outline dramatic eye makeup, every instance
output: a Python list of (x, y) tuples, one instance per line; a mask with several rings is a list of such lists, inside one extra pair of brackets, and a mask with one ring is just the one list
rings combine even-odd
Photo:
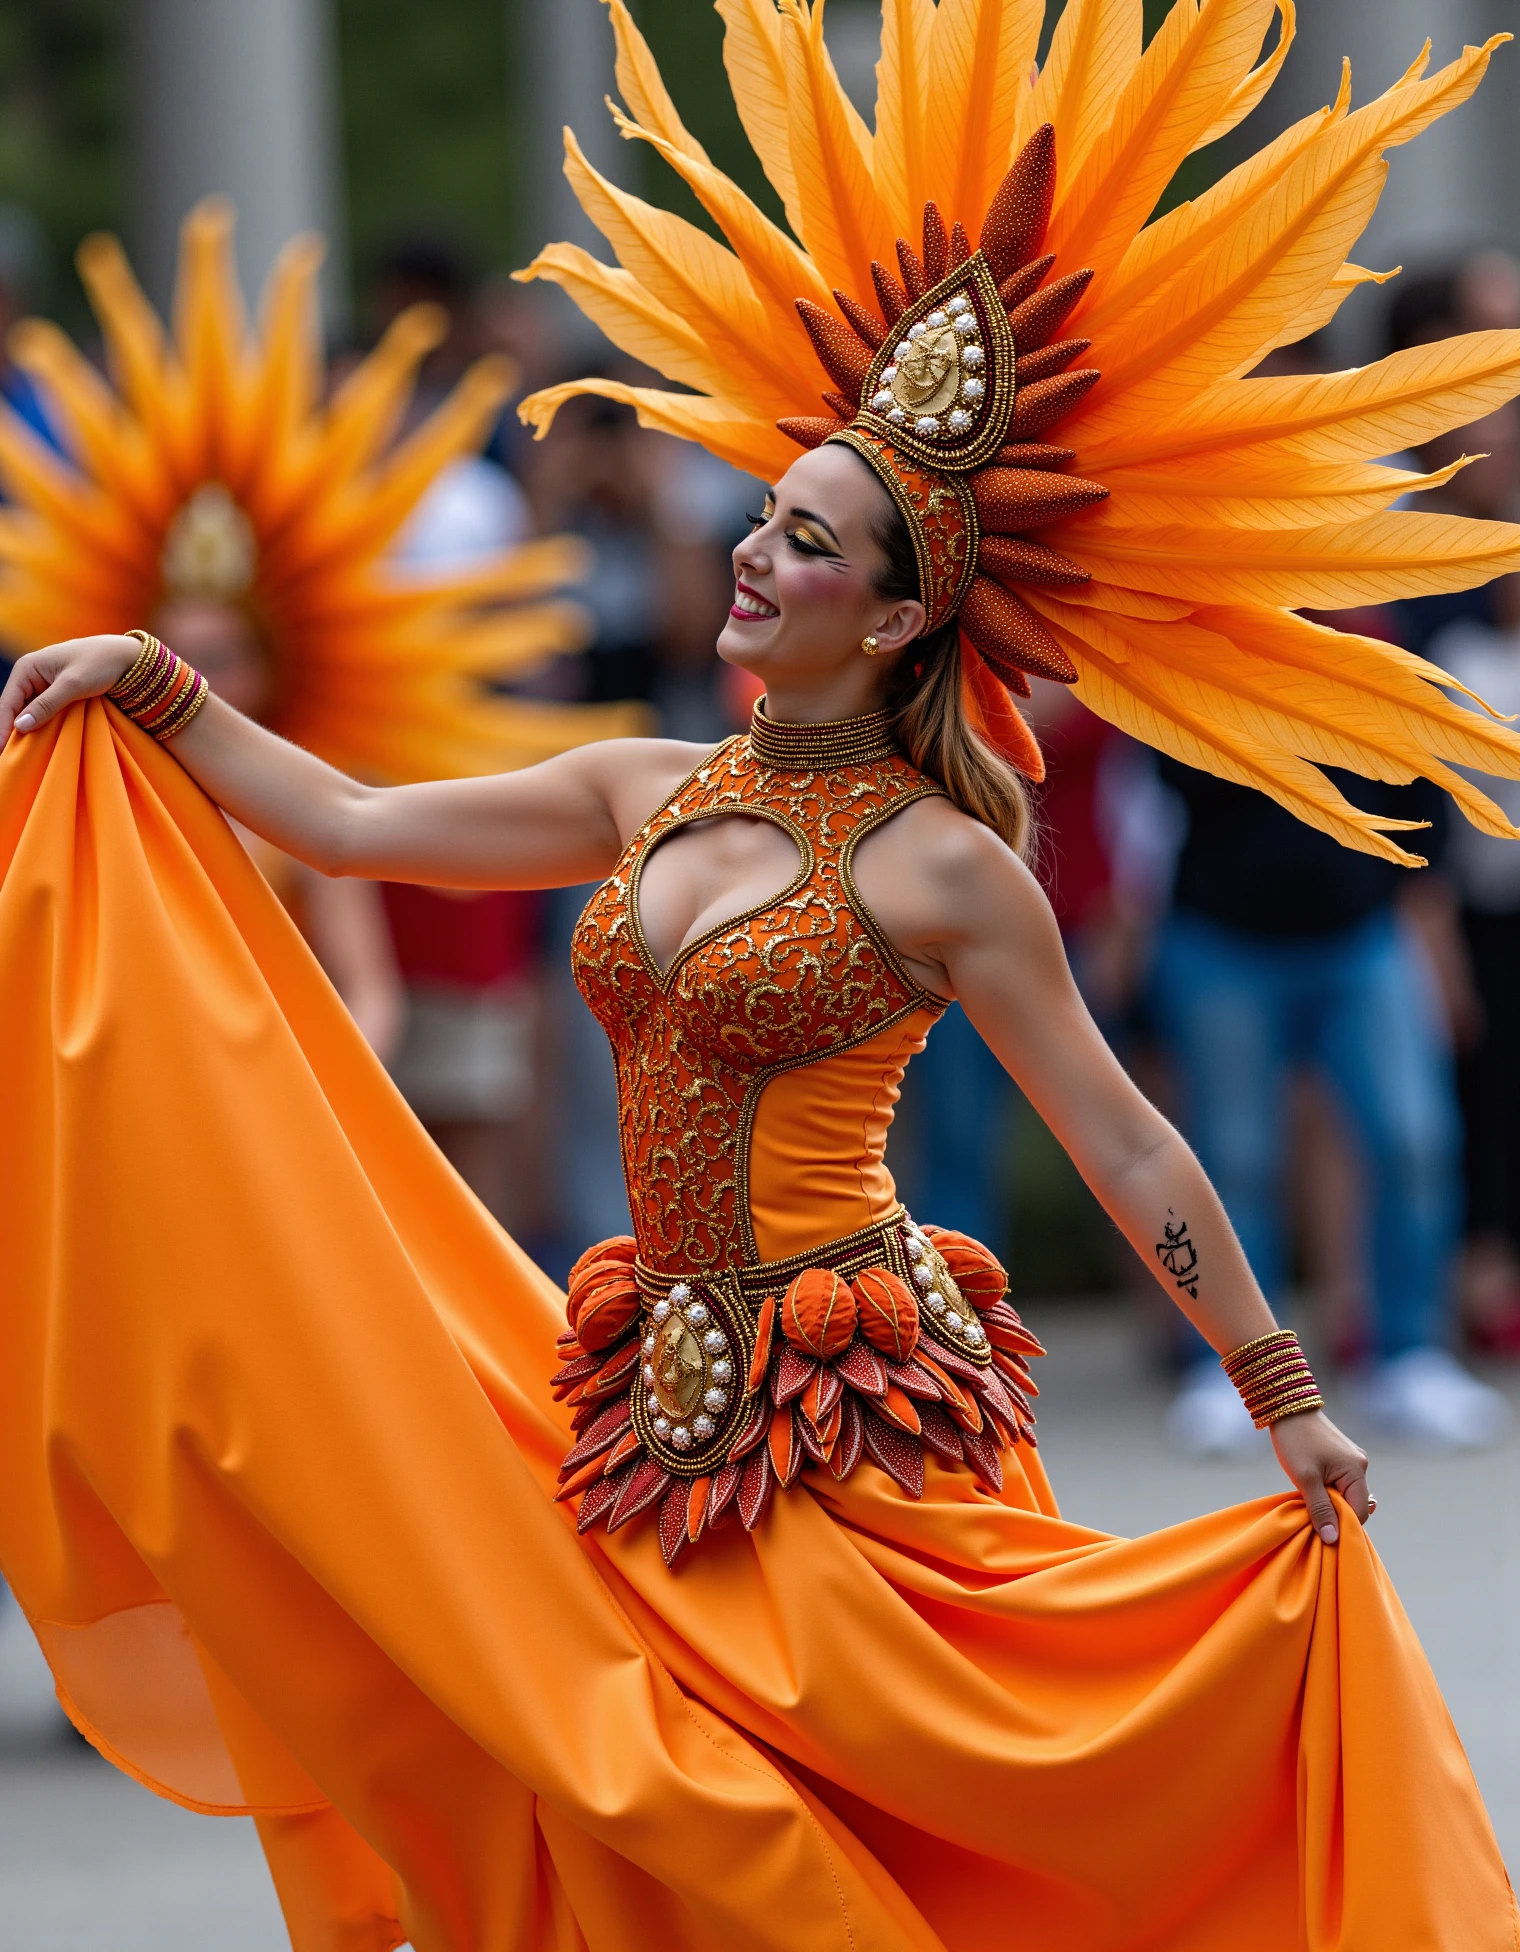
[(842, 553), (837, 538), (828, 524), (811, 511), (799, 509), (792, 511), (793, 525), (786, 530), (788, 544), (799, 554), (842, 560)]
[(748, 513), (746, 517), (752, 532), (762, 526), (773, 518), (775, 513), (774, 493), (767, 489), (761, 513)]

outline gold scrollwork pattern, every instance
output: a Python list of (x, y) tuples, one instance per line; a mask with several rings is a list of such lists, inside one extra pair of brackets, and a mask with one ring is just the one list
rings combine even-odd
[[(617, 1076), (623, 1163), (640, 1259), (651, 1269), (700, 1273), (758, 1261), (748, 1202), (748, 1155), (753, 1106), (770, 1075), (847, 1050), (917, 1009), (942, 1003), (912, 982), (869, 916), (852, 904), (848, 856), (862, 834), (915, 799), (941, 792), (896, 752), (814, 769), (767, 765), (741, 735), (718, 748), (643, 827), (581, 915), (571, 946), (576, 981), (611, 1041)], [(779, 897), (706, 933), (660, 970), (642, 937), (637, 910), (638, 878), (649, 853), (675, 826), (727, 812), (759, 813), (783, 826), (799, 844), (800, 871)]]

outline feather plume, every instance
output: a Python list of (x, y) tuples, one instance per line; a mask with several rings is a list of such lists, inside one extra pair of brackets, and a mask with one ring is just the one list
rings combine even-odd
[(1029, 92), (1029, 74), (1037, 51), (1044, 10), (1043, 0), (938, 0), (930, 43), (926, 119), (928, 135), (928, 194), (974, 235), (1011, 160), (1021, 101)]
[(615, 37), (616, 53), (615, 73), (617, 86), (633, 121), (661, 141), (668, 148), (701, 165), (709, 162), (705, 151), (684, 126), (643, 37), (623, 0), (607, 0)]
[(926, 118), (930, 42), (935, 22), (935, 0), (883, 0), (881, 57), (878, 69), (878, 92), (873, 162), (876, 187), (897, 235), (910, 233), (928, 196), (929, 169)]
[(1101, 280), (1121, 259), (1179, 164), (1219, 114), (1262, 44), (1276, 0), (1176, 0), (1116, 103), (1110, 125), (1099, 135), (1070, 188), (1057, 203), (1048, 241), (1066, 267), (1092, 266)]
[(725, 26), (724, 61), (736, 106), (747, 138), (784, 207), (788, 225), (797, 238), (805, 235), (791, 145), (791, 109), (780, 18), (774, 0), (713, 0)]
[(1195, 150), (1213, 143), (1232, 131), (1264, 98), (1280, 72), (1296, 34), (1296, 17), (1293, 0), (1278, 0), (1279, 31), (1276, 43), (1271, 53), (1237, 85), (1228, 98), (1218, 119), (1205, 130), (1194, 145)]
[(876, 189), (872, 168), (872, 137), (840, 85), (822, 35), (822, 9), (803, 0), (780, 0), (781, 35), (790, 108), (791, 149), (795, 173), (800, 237), (830, 289), (836, 285), (856, 292), (866, 287), (872, 260), (888, 257), (895, 230)]
[(1050, 51), (1032, 93), (1026, 113), (1029, 131), (1043, 123), (1052, 124), (1061, 185), (1070, 183), (1100, 132), (1109, 125), (1121, 94), (1141, 56), (1143, 44), (1144, 0), (1068, 0), (1056, 25)]
[(703, 162), (681, 154), (661, 138), (631, 122), (613, 106), (614, 120), (626, 137), (648, 141), (686, 181), (719, 226), (754, 289), (768, 302), (784, 304), (801, 295), (822, 304), (828, 294), (810, 259), (726, 177)]

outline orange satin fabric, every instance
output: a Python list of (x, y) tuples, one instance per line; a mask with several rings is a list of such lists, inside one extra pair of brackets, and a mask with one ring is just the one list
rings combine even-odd
[(39, 1630), (81, 1718), (118, 1760), (193, 1804), (256, 1807), (298, 1952), (380, 1952), (405, 1933), (424, 1952), (1141, 1952), (1514, 1952), (1516, 1911), (1476, 1790), (1424, 1660), (1368, 1541), (1348, 1515), (1339, 1551), (1324, 1550), (1291, 1497), (1264, 1500), (1130, 1543), (1061, 1521), (1034, 1456), (1018, 1452), (1001, 1498), (931, 1464), (924, 1502), (908, 1502), (872, 1467), (780, 1497), (753, 1537), (730, 1528), (667, 1573), (652, 1527), (580, 1540), (548, 1495), (568, 1428), (547, 1394), (560, 1299), (444, 1166), (381, 1073), (242, 847), (170, 756), (95, 702), (0, 759), (0, 1007), (10, 1035), (0, 1152), (14, 1204), (0, 1291), (0, 1567)]
[(759, 1095), (750, 1140), (748, 1188), (750, 1217), (760, 1260), (781, 1260), (889, 1219), (898, 1206), (895, 1184), (885, 1161), (885, 1147), (906, 1063), (921, 1050), (939, 1011), (925, 1007), (861, 1044), (769, 1078)]

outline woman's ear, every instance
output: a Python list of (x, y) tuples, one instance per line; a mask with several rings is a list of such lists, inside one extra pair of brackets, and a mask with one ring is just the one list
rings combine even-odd
[(892, 606), (871, 628), (882, 654), (896, 654), (922, 634), (928, 616), (924, 604), (916, 599), (903, 599)]

